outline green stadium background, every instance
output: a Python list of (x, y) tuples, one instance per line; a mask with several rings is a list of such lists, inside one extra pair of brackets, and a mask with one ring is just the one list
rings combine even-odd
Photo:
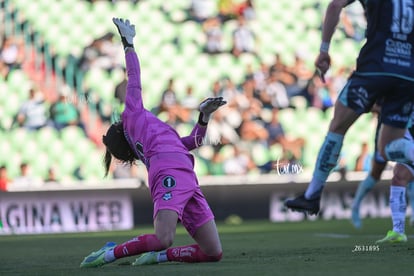
[[(137, 28), (136, 46), (141, 57), (142, 77), (145, 105), (150, 109), (159, 102), (162, 90), (171, 76), (176, 80), (176, 91), (181, 93), (188, 84), (193, 85), (196, 95), (201, 98), (216, 79), (222, 76), (229, 76), (236, 84), (240, 83), (250, 63), (256, 70), (259, 65), (255, 59), (247, 55), (236, 58), (229, 54), (210, 56), (204, 53), (198, 41), (203, 35), (200, 25), (192, 21), (176, 24), (171, 23), (160, 9), (166, 1), (172, 15), (180, 17), (188, 6), (189, 1), (177, 0), (144, 0), (135, 5), (127, 1), (100, 1), (60, 0), (56, 1), (44, 0), (29, 1), (25, 0), (3, 0), (4, 14), (4, 34), (23, 37), (27, 59), (22, 70), (14, 70), (7, 79), (0, 79), (0, 135), (0, 163), (7, 166), (11, 179), (18, 174), (18, 164), (26, 160), (32, 167), (35, 175), (43, 178), (51, 165), (56, 166), (60, 175), (71, 179), (71, 172), (82, 163), (87, 180), (101, 180), (104, 173), (101, 161), (104, 150), (96, 144), (100, 137), (86, 138), (78, 128), (66, 128), (60, 134), (52, 128), (45, 128), (35, 132), (28, 132), (21, 128), (7, 129), (33, 82), (40, 83), (51, 98), (56, 97), (63, 82), (72, 87), (75, 94), (81, 99), (84, 86), (90, 87), (103, 101), (105, 105), (117, 110), (118, 106), (113, 97), (114, 87), (123, 77), (122, 69), (109, 72), (97, 69), (82, 71), (76, 67), (76, 62), (85, 47), (94, 39), (108, 32), (115, 32), (110, 18), (115, 17), (132, 18)], [(319, 47), (321, 15), (319, 10), (323, 10), (328, 1), (255, 0), (257, 17), (251, 25), (259, 40), (259, 54), (263, 61), (270, 64), (276, 53), (280, 53), (286, 63), (291, 64), (296, 50), (307, 52), (306, 61), (311, 68)], [(295, 136), (307, 137), (307, 144), (304, 154), (303, 166), (306, 171), (311, 170), (317, 153), (317, 149), (325, 134), (332, 110), (325, 113), (316, 109), (307, 109), (300, 100), (293, 102), (297, 109), (287, 109), (280, 112), (281, 119), (288, 133)], [(363, 141), (368, 141), (372, 149), (375, 121), (370, 113), (362, 117), (350, 130), (343, 148), (349, 167), (352, 167)], [(346, 66), (352, 69), (360, 43), (346, 37), (338, 31), (331, 46), (335, 66)], [(264, 163), (279, 155), (282, 149), (276, 145), (268, 149), (259, 143), (250, 147), (256, 163)], [(87, 101), (78, 101), (78, 106), (88, 127), (92, 129), (101, 127), (95, 107)], [(207, 175), (207, 171), (202, 152), (196, 150), (196, 171), (201, 176)], [(192, 126), (183, 125), (178, 130), (184, 135)], [(230, 34), (232, 27), (231, 23), (224, 26), (224, 32)], [(177, 47), (172, 41), (176, 38), (180, 39), (181, 47)], [(313, 8), (318, 1), (322, 9)], [(178, 98), (185, 97), (179, 93)], [(232, 42), (226, 41), (227, 46)]]

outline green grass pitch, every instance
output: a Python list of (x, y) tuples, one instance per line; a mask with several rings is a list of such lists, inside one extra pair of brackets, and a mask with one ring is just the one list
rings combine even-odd
[[(376, 247), (375, 240), (382, 238), (391, 227), (391, 219), (366, 219), (362, 230), (354, 230), (349, 221), (343, 220), (294, 222), (296, 223), (273, 223), (261, 221), (251, 221), (236, 225), (218, 224), (224, 250), (223, 259), (218, 263), (208, 263), (190, 264), (172, 263), (140, 267), (126, 265), (135, 258), (121, 259), (114, 263), (98, 268), (80, 269), (79, 264), (89, 252), (101, 247), (107, 241), (121, 242), (143, 233), (152, 232), (152, 228), (148, 226), (129, 231), (44, 235), (0, 236), (0, 275), (155, 275), (212, 275), (216, 276), (223, 275), (308, 275), (414, 275), (414, 229), (407, 225), (408, 242), (403, 244), (382, 244)], [(182, 245), (192, 242), (180, 225), (174, 245)]]

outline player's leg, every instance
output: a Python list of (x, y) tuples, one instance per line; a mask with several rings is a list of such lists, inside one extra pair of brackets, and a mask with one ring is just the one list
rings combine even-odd
[(115, 259), (121, 258), (129, 256), (133, 256), (138, 255), (145, 252), (162, 250), (172, 245), (175, 235), (176, 231), (176, 227), (178, 216), (176, 212), (172, 210), (159, 210), (155, 218), (154, 222), (155, 234), (147, 234), (141, 235), (130, 240), (114, 248), (114, 255)]
[(201, 227), (198, 230), (194, 238), (198, 244), (193, 244), (168, 248), (168, 249), (162, 251), (156, 252), (155, 251), (142, 254), (137, 260), (132, 264), (136, 266), (141, 265), (148, 265), (166, 262), (186, 262), (190, 263), (203, 262), (216, 262), (221, 260), (222, 254), (222, 250), (214, 220), (211, 220)]
[(185, 262), (189, 263), (204, 262), (216, 262), (221, 260), (222, 256), (222, 250), (216, 226), (214, 220), (210, 220), (199, 228), (197, 230), (193, 237), (197, 243), (183, 246), (172, 247), (160, 252), (154, 252), (141, 255), (134, 263), (135, 265), (151, 264), (165, 262)]
[(194, 192), (195, 187), (192, 183), (194, 176), (192, 168), (192, 163), (187, 155), (178, 153), (159, 153), (151, 157), (148, 179), (150, 184), (151, 196), (154, 203), (154, 219), (155, 237), (158, 242), (147, 250), (139, 253), (150, 251), (157, 251), (165, 249), (171, 246), (174, 240), (176, 231), (176, 226), (178, 221), (182, 220), (183, 212), (185, 206), (192, 196)]
[(334, 116), (330, 124), (329, 131), (326, 136), (318, 155), (312, 180), (305, 193), (305, 198), (311, 199), (315, 197), (319, 197), (321, 192), (330, 173), (337, 163), (342, 147), (344, 136), (351, 125), (359, 118), (360, 114), (355, 112), (354, 110), (344, 105), (338, 100), (335, 105)]
[[(414, 226), (414, 180), (412, 181), (410, 181), (407, 185), (407, 192), (409, 201), (411, 208), (411, 213), (410, 224), (413, 228)], [(411, 125), (409, 129), (407, 129), (405, 136), (406, 139), (409, 139), (414, 145), (414, 140), (413, 136), (414, 130), (414, 121), (413, 123), (414, 117), (414, 112), (412, 115), (411, 122), (412, 120)]]
[[(165, 162), (171, 162), (161, 157), (153, 157), (149, 172), (149, 176), (148, 180), (151, 188), (151, 196), (154, 202), (154, 222), (155, 234), (146, 234), (135, 237), (124, 243), (108, 249), (103, 254), (102, 261), (100, 265), (112, 262), (120, 258), (137, 255), (147, 252), (159, 251), (171, 246), (175, 235), (177, 222), (180, 218), (178, 211), (181, 205), (184, 206), (188, 199), (177, 196), (171, 196), (171, 193), (180, 191), (176, 185), (172, 186), (168, 186), (164, 185), (167, 178), (175, 183), (175, 179), (176, 170), (163, 170), (168, 174), (164, 177), (159, 173), (165, 166)], [(173, 164), (181, 165), (178, 156)], [(185, 186), (182, 194), (186, 194), (187, 189)], [(84, 267), (89, 264), (80, 265)]]
[(81, 267), (96, 267), (113, 262), (118, 259), (126, 257), (138, 255), (146, 252), (159, 251), (165, 249), (170, 246), (173, 242), (175, 235), (178, 216), (176, 212), (171, 210), (159, 210), (154, 221), (155, 234), (144, 234), (133, 238), (121, 244), (117, 245), (113, 243), (108, 243), (102, 248), (96, 252), (91, 253), (81, 264)]
[[(414, 144), (410, 141), (404, 138), (405, 130), (404, 126), (400, 127), (396, 127), (389, 125), (383, 124), (380, 131), (379, 148), (381, 151), (382, 156), (388, 160), (403, 163), (412, 163), (414, 160)], [(413, 157), (410, 157), (412, 151)], [(410, 158), (413, 158), (413, 161), (410, 161)]]
[(300, 211), (304, 211), (310, 214), (315, 214), (319, 212), (319, 203), (323, 188), (330, 173), (337, 163), (342, 147), (344, 136), (348, 129), (360, 115), (350, 108), (345, 106), (340, 101), (336, 101), (334, 115), (327, 134), (319, 151), (311, 181), (306, 190), (305, 194), (291, 200), (287, 200), (285, 204), (289, 209)]
[(305, 212), (312, 214), (317, 214), (319, 210), (320, 197), (328, 176), (337, 163), (342, 147), (344, 136), (349, 128), (359, 117), (362, 113), (370, 111), (376, 100), (379, 96), (383, 92), (384, 88), (380, 77), (362, 77), (355, 74), (349, 78), (347, 83), (341, 92), (335, 104), (334, 116), (331, 122), (328, 133), (320, 149), (316, 162), (312, 178), (304, 194), (294, 199), (285, 201), (285, 206), (293, 210)]
[(383, 157), (391, 161), (395, 161), (401, 163), (410, 164), (414, 164), (414, 144), (411, 135), (406, 130), (410, 123), (411, 123), (414, 103), (414, 83), (397, 79), (394, 79), (394, 89), (384, 97), (384, 102), (382, 106), (382, 118), (381, 116), (382, 125), (379, 142), (379, 149)]
[[(163, 249), (167, 248), (171, 246), (174, 240), (176, 231), (176, 227), (178, 219), (178, 215), (176, 211), (168, 210), (159, 210), (156, 216), (154, 224), (155, 230), (155, 234), (159, 241), (162, 248)], [(150, 251), (160, 250), (155, 248)]]
[(378, 153), (376, 152), (372, 163), (372, 167), (370, 172), (366, 178), (361, 182), (359, 184), (354, 197), (352, 205), (352, 214), (351, 221), (355, 228), (362, 228), (362, 222), (360, 218), (360, 205), (362, 201), (365, 196), (373, 187), (380, 179), (383, 171), (386, 166), (386, 163)]
[(365, 196), (380, 179), (383, 171), (385, 169), (386, 163), (385, 159), (383, 158), (378, 150), (378, 142), (381, 125), (380, 101), (376, 101), (379, 103), (374, 106), (372, 112), (378, 112), (377, 123), (375, 135), (375, 144), (374, 157), (372, 161), (372, 167), (368, 175), (359, 185), (355, 194), (352, 206), (352, 210), (351, 221), (355, 228), (359, 228), (362, 227), (362, 222), (360, 218), (360, 205), (362, 201)]
[(151, 185), (151, 193), (154, 203), (154, 207), (155, 221), (154, 219), (155, 235), (159, 243), (160, 247), (145, 251), (141, 256), (137, 258), (133, 265), (155, 264), (169, 261), (166, 250), (164, 250), (172, 245), (175, 236), (177, 220), (183, 220), (183, 215), (186, 204), (191, 198), (194, 192), (194, 176), (192, 168), (192, 164), (185, 155), (179, 154), (159, 154), (151, 158), (151, 164), (149, 172), (149, 182), (156, 184)]
[(388, 242), (406, 242), (407, 238), (405, 234), (405, 227), (406, 205), (406, 186), (408, 182), (413, 180), (414, 170), (407, 165), (398, 163), (394, 169), (394, 174), (391, 185), (390, 190), (390, 204), (393, 229), (388, 232), (385, 238), (377, 241), (377, 243)]
[(405, 82), (397, 79), (396, 88), (384, 98), (384, 102), (382, 108), (382, 125), (379, 142), (379, 147), (383, 156), (390, 160), (402, 162), (396, 165), (390, 189), (390, 203), (393, 226), (393, 230), (389, 231), (386, 237), (377, 242), (404, 242), (408, 239), (405, 234), (406, 190), (406, 185), (414, 179), (414, 169), (413, 165), (414, 155), (414, 145), (412, 137), (406, 129), (410, 122), (413, 104), (412, 93), (414, 86), (411, 82)]
[(207, 258), (213, 261), (217, 261), (221, 259), (222, 253), (222, 248), (217, 228), (214, 219), (209, 221), (200, 227), (195, 233), (194, 238), (197, 243), (200, 247), (203, 253), (209, 257)]
[(407, 190), (409, 201), (411, 208), (411, 213), (410, 224), (413, 228), (414, 226), (414, 181), (412, 181), (408, 184), (407, 189)]
[(197, 243), (188, 245), (168, 248), (169, 249), (159, 252), (154, 252), (143, 254), (132, 264), (134, 265), (146, 265), (164, 262), (213, 262), (220, 261), (222, 256), (222, 249), (216, 225), (214, 221), (214, 217), (204, 197), (199, 189), (185, 207), (182, 222), (184, 226)]
[(199, 186), (193, 196), (187, 204), (184, 210), (183, 220), (183, 224), (189, 233), (198, 244), (193, 246), (199, 251), (196, 257), (193, 261), (220, 261), (222, 254), (222, 247), (218, 232), (214, 219), (214, 215)]

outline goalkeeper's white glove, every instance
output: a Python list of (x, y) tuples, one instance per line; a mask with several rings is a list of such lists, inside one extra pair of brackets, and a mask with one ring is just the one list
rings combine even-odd
[(216, 97), (214, 98), (208, 98), (202, 102), (200, 103), (199, 110), (200, 112), (199, 123), (206, 125), (210, 119), (210, 115), (214, 112), (220, 107), (227, 103), (223, 98), (224, 97)]
[(120, 18), (113, 18), (112, 20), (113, 22), (116, 26), (121, 37), (122, 43), (125, 49), (128, 47), (133, 48), (133, 38), (135, 37), (136, 33), (135, 29), (135, 25), (132, 25), (128, 19), (125, 20)]

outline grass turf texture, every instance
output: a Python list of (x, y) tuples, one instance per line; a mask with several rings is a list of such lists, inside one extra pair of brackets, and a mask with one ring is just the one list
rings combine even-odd
[[(375, 241), (383, 237), (391, 226), (391, 220), (387, 219), (364, 219), (364, 227), (360, 230), (354, 230), (349, 221), (344, 220), (285, 223), (272, 223), (260, 221), (245, 222), (240, 225), (232, 225), (218, 224), (224, 251), (222, 262), (191, 264), (169, 263), (151, 266), (133, 267), (127, 264), (136, 258), (131, 257), (119, 260), (114, 263), (98, 268), (80, 269), (79, 264), (91, 251), (99, 249), (106, 241), (122, 242), (142, 233), (152, 232), (152, 228), (148, 226), (131, 231), (22, 236), (0, 236), (0, 275), (165, 275), (216, 275), (333, 275), (394, 275), (413, 275), (414, 239), (414, 229), (407, 226), (408, 242), (403, 244), (380, 244), (377, 251), (369, 251), (369, 246), (375, 247)], [(175, 245), (182, 245), (192, 242), (182, 227), (178, 227)], [(366, 250), (353, 252), (357, 246), (365, 246)]]

